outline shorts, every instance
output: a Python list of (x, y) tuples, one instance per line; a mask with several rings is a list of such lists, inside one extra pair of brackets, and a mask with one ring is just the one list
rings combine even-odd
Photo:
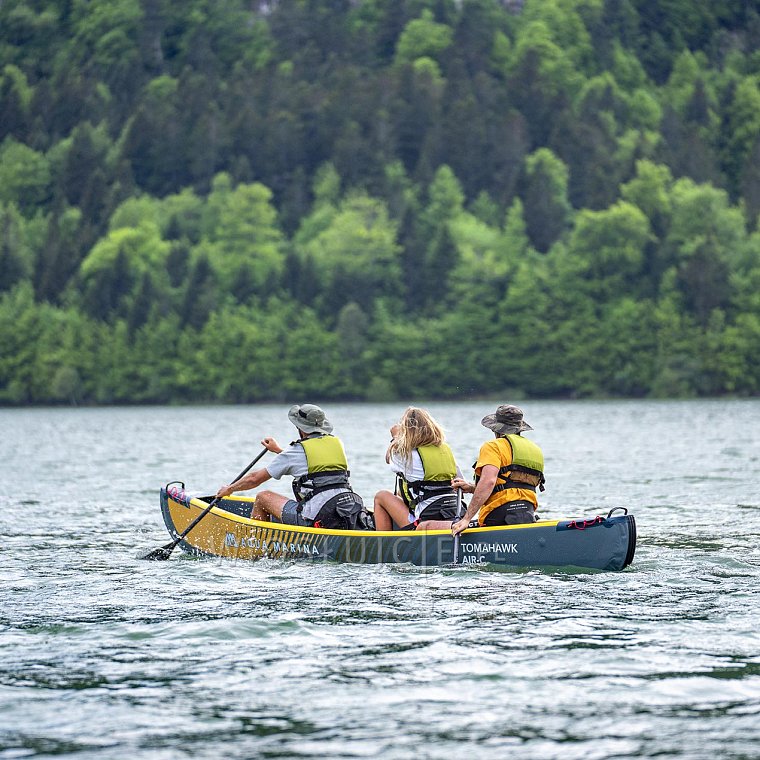
[[(456, 519), (457, 515), (456, 495), (452, 494), (441, 497), (426, 507), (420, 515), (419, 521), (434, 520), (443, 520), (447, 521)], [(463, 503), (461, 511), (463, 515), (465, 511), (465, 506)]]
[[(456, 497), (451, 498), (447, 496), (427, 506), (421, 513), (419, 518), (415, 518), (414, 514), (410, 512), (409, 521), (409, 525), (400, 528), (400, 530), (416, 530), (418, 524), (424, 521), (432, 520), (449, 521), (453, 524), (457, 517)], [(466, 507), (462, 505), (461, 515), (463, 515)]]
[(528, 502), (521, 503), (508, 503), (500, 505), (487, 514), (481, 525), (485, 526), (511, 525), (532, 523), (537, 521), (533, 505)]
[(286, 524), (304, 527), (313, 527), (313, 521), (304, 518), (298, 510), (298, 504), (295, 500), (289, 499), (283, 506), (282, 510), (281, 523)]

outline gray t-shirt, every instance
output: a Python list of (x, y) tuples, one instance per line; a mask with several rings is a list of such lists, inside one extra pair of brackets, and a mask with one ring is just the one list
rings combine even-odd
[[(307, 458), (303, 446), (296, 442), (289, 445), (265, 467), (272, 478), (279, 480), (282, 476), (287, 475), (297, 478), (307, 474), (308, 470)], [(336, 488), (319, 492), (304, 503), (302, 515), (305, 519), (314, 520), (324, 504), (334, 496), (346, 490), (345, 488)], [(318, 433), (307, 437), (320, 437)], [(303, 490), (308, 493), (307, 489)]]

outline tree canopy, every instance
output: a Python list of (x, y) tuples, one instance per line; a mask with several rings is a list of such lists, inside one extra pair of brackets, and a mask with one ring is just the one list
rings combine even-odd
[(276, 400), (294, 397), (376, 399), (514, 394), (546, 397), (756, 395), (760, 386), (760, 7), (746, 0), (717, 3), (688, 0), (360, 0), (356, 2), (115, 0), (109, 3), (9, 0), (0, 11), (0, 403), (102, 403)]

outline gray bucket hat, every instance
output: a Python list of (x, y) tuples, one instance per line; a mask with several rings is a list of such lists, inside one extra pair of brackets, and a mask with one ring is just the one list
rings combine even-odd
[(523, 420), (523, 411), (517, 407), (512, 405), (500, 405), (494, 414), (488, 415), (481, 420), (481, 424), (499, 435), (513, 434), (528, 430), (534, 429)]
[(300, 405), (296, 404), (289, 409), (288, 416), (289, 420), (300, 430), (308, 434), (317, 432), (327, 434), (331, 433), (333, 429), (333, 425), (328, 421), (324, 412), (320, 407), (312, 404), (304, 404)]

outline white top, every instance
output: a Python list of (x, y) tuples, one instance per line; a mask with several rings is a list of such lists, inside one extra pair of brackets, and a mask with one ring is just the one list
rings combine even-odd
[[(413, 449), (411, 456), (411, 462), (407, 462), (404, 458), (393, 452), (390, 453), (390, 460), (389, 465), (392, 472), (400, 474), (409, 482), (420, 481), (424, 479), (424, 468), (421, 457), (417, 449)], [(426, 508), (444, 496), (445, 495), (434, 496), (418, 503), (414, 512), (414, 519), (418, 518), (422, 512)], [(456, 465), (456, 474), (458, 478), (462, 478), (462, 474), (458, 465)]]
[[(289, 475), (295, 478), (308, 474), (308, 466), (306, 454), (303, 446), (298, 443), (292, 443), (273, 459), (265, 468), (272, 478), (278, 480), (284, 475)], [(346, 491), (346, 488), (335, 488), (321, 491), (304, 503), (302, 515), (305, 519), (314, 520), (324, 504), (339, 493)], [(307, 437), (320, 437), (321, 434), (314, 434)], [(308, 493), (308, 489), (304, 487), (304, 493)]]

